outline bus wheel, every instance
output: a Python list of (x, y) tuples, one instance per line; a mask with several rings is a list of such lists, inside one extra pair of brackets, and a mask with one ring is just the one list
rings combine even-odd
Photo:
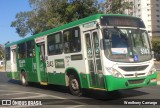
[(25, 73), (23, 71), (21, 74), (21, 81), (22, 85), (27, 86), (28, 84), (27, 79), (26, 81)]
[(81, 96), (82, 94), (81, 87), (80, 89), (80, 84), (78, 78), (74, 75), (70, 75), (69, 78), (69, 89), (71, 93), (72, 94), (76, 96)]

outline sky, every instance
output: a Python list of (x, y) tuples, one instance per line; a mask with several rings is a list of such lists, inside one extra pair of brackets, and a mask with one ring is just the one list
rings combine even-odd
[[(5, 43), (9, 41), (10, 42), (12, 42), (22, 39), (16, 32), (15, 28), (14, 27), (10, 27), (11, 23), (11, 22), (15, 20), (15, 17), (17, 13), (31, 10), (31, 8), (28, 2), (28, 0), (0, 0), (0, 44), (4, 45)], [(104, 0), (99, 0), (99, 2), (102, 1)]]
[(13, 42), (21, 39), (23, 39), (19, 37), (19, 36), (16, 32), (16, 31), (14, 27), (10, 27), (11, 23), (11, 22), (15, 20), (15, 17), (17, 13), (31, 10), (31, 9), (29, 5), (28, 0), (0, 0), (0, 44), (4, 45), (7, 41)]

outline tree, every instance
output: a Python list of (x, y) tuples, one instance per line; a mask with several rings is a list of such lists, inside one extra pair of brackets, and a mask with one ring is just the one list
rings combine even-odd
[(97, 13), (102, 13), (102, 11), (100, 11), (98, 5), (99, 7), (98, 0), (68, 0), (67, 2), (65, 1), (62, 2), (57, 10), (59, 14), (61, 17), (61, 22), (64, 23), (69, 23), (69, 22), (83, 18)]
[(16, 32), (18, 33), (20, 37), (23, 37), (29, 34), (33, 35), (46, 30), (49, 29), (50, 29), (58, 25), (60, 25), (60, 21), (58, 16), (56, 12), (55, 14), (55, 9), (56, 9), (60, 0), (29, 0), (29, 3), (32, 8), (32, 10), (30, 11), (17, 13), (16, 18), (16, 20), (11, 23), (11, 27), (15, 27), (16, 28)]
[(152, 45), (152, 50), (154, 51), (154, 55), (156, 59), (156, 60), (160, 60), (160, 38), (155, 38), (157, 37), (151, 39), (153, 40), (151, 41)]
[(107, 13), (111, 13), (124, 14), (125, 9), (132, 9), (133, 5), (133, 4), (127, 1), (119, 0), (107, 0), (106, 2), (101, 5), (105, 8), (103, 8), (106, 14)]
[(3, 45), (0, 44), (0, 60), (3, 60), (4, 56), (4, 49)]
[(29, 3), (32, 8), (32, 10), (27, 12), (23, 12), (17, 13), (16, 18), (16, 20), (11, 23), (11, 27), (15, 27), (16, 28), (16, 32), (18, 33), (20, 37), (23, 37), (27, 35), (27, 34), (31, 34), (33, 35), (38, 33), (55, 27), (73, 21), (86, 17), (93, 14), (98, 13), (100, 12), (98, 6), (98, 0), (29, 0)]

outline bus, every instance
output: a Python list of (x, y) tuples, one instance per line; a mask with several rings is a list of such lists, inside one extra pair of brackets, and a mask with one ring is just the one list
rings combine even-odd
[(153, 86), (157, 85), (157, 73), (154, 64), (153, 57), (152, 57), (150, 40), (143, 21), (139, 18), (131, 16), (120, 14), (96, 14), (91, 16), (48, 30), (37, 34), (12, 43), (7, 44), (5, 47), (6, 55), (5, 70), (9, 78), (19, 80), (22, 82), (22, 85), (26, 85), (30, 82), (40, 83), (42, 85), (46, 85), (51, 84), (65, 86), (69, 88), (71, 94), (78, 96), (82, 94), (82, 89), (90, 89), (106, 91), (115, 91), (123, 89), (130, 89), (142, 87), (147, 86)]

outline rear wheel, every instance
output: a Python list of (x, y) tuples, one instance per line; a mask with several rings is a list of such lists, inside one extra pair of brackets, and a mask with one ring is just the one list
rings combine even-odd
[(21, 74), (21, 81), (22, 85), (27, 86), (28, 84), (27, 80), (26, 79), (25, 73), (23, 71)]
[(72, 94), (76, 96), (81, 96), (82, 94), (82, 93), (79, 80), (75, 75), (70, 75), (69, 78), (69, 89), (71, 93)]

